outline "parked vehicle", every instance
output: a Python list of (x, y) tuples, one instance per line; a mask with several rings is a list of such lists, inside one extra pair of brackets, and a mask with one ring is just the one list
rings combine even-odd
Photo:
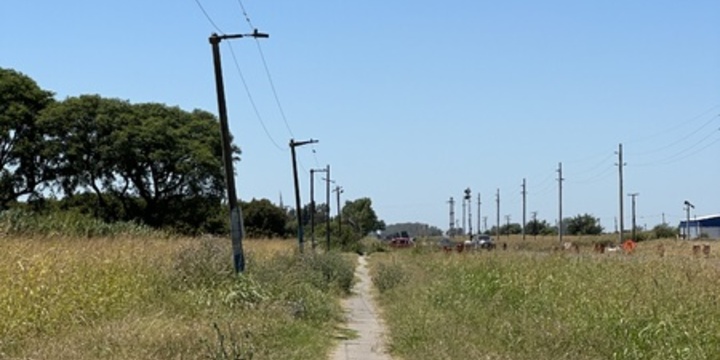
[(451, 240), (448, 238), (444, 237), (437, 243), (438, 247), (443, 248), (454, 248), (456, 244)]
[(405, 248), (412, 247), (416, 244), (415, 243), (412, 238), (400, 237), (396, 237), (398, 238), (394, 238), (389, 242), (389, 246), (395, 248)]
[(468, 246), (477, 248), (490, 250), (495, 249), (496, 245), (492, 237), (488, 235), (480, 234), (482, 235), (477, 235), (471, 240), (465, 241), (465, 246)]

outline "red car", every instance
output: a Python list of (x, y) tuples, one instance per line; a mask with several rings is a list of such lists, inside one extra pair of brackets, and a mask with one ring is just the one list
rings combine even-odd
[(394, 238), (389, 242), (390, 247), (399, 248), (403, 248), (412, 247), (416, 244), (414, 242), (411, 238), (399, 237), (398, 238)]

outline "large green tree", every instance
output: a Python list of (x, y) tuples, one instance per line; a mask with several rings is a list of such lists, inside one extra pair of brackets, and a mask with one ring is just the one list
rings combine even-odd
[(48, 165), (49, 160), (55, 156), (47, 146), (44, 140), (44, 131), (37, 122), (40, 111), (53, 102), (53, 94), (40, 88), (32, 79), (16, 71), (9, 69), (0, 68), (0, 162), (2, 169), (0, 176), (0, 209), (6, 208), (9, 204), (22, 196), (36, 194), (37, 190), (49, 179), (54, 176)]
[(342, 209), (342, 221), (348, 223), (361, 235), (365, 235), (372, 231), (383, 230), (385, 227), (385, 223), (378, 219), (377, 215), (372, 207), (372, 202), (370, 198), (365, 197), (352, 201), (347, 201)]
[(578, 215), (565, 221), (566, 225), (567, 233), (571, 235), (594, 235), (601, 234), (603, 230), (598, 218), (596, 218), (589, 214), (585, 214), (581, 215)]
[[(219, 210), (224, 193), (224, 177), (221, 146), (217, 120), (212, 114), (198, 110), (189, 112), (162, 104), (148, 103), (134, 105), (122, 100), (102, 98), (96, 95), (86, 95), (67, 99), (52, 105), (43, 112), (41, 123), (47, 129), (46, 142), (60, 154), (51, 162), (56, 174), (55, 186), (67, 196), (88, 192), (94, 193), (106, 219), (138, 219), (152, 226), (169, 226), (191, 231), (200, 231), (197, 227)], [(115, 211), (119, 203), (122, 208), (122, 215)]]
[(285, 210), (275, 205), (267, 199), (259, 199), (261, 200), (252, 199), (250, 202), (242, 203), (242, 207), (244, 220), (244, 226), (249, 236), (254, 237), (282, 237), (286, 235), (286, 227), (288, 218)]
[(55, 186), (70, 198), (77, 193), (91, 192), (95, 194), (99, 207), (106, 210), (109, 206), (107, 196), (119, 187), (124, 190), (119, 193), (127, 193), (127, 184), (117, 184), (118, 165), (121, 151), (118, 146), (118, 134), (133, 122), (133, 107), (127, 102), (115, 99), (106, 99), (96, 95), (84, 95), (79, 97), (72, 97), (53, 104), (43, 111), (40, 122), (47, 131), (46, 140), (58, 155), (52, 162), (56, 175)]
[(221, 143), (216, 119), (212, 114), (197, 110), (189, 114), (176, 107), (170, 107), (160, 104), (148, 103), (133, 106), (133, 118), (129, 125), (117, 130), (116, 149), (119, 153), (118, 157), (117, 170), (123, 190), (129, 188), (130, 194), (142, 198), (145, 220), (151, 225), (161, 225), (167, 221), (167, 210), (184, 198), (205, 197), (222, 199), (224, 186)]

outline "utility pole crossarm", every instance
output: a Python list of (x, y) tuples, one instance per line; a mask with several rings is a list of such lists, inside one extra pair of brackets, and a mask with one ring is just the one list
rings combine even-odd
[(218, 43), (222, 40), (229, 39), (234, 39), (247, 37), (260, 38), (269, 38), (269, 34), (264, 33), (260, 33), (257, 29), (254, 29), (253, 33), (247, 34), (225, 34), (219, 35), (216, 33), (212, 33), (210, 39), (210, 43)]
[(304, 141), (299, 141), (297, 142), (293, 139), (290, 140), (290, 145), (291, 147), (307, 145), (308, 144), (312, 144), (317, 143), (320, 141), (312, 139)]

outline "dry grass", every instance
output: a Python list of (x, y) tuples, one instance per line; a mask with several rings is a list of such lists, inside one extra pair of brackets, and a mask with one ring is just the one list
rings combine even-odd
[[(226, 359), (232, 358), (273, 359), (303, 359), (319, 357), (331, 348), (333, 327), (341, 317), (337, 299), (341, 294), (320, 272), (353, 267), (331, 257), (309, 257), (304, 261), (295, 255), (295, 242), (279, 240), (249, 240), (244, 242), (248, 263), (247, 276), (235, 277), (232, 271), (229, 239), (170, 238), (164, 235), (159, 237), (133, 238), (120, 236), (93, 239), (53, 236), (0, 238), (0, 278), (5, 279), (0, 291), (0, 359)], [(314, 284), (301, 279), (315, 279)]]
[[(692, 255), (692, 245), (704, 243), (669, 240), (641, 242), (633, 254), (614, 253), (596, 254), (592, 249), (593, 237), (565, 239), (579, 243), (580, 253), (553, 250), (558, 244), (557, 239), (522, 240), (518, 238), (500, 239), (500, 243), (507, 240), (508, 250), (469, 252), (447, 254), (431, 247), (373, 255), (375, 282), (387, 285), (380, 296), (390, 329), (392, 350), (403, 358), (422, 359), (478, 358), (483, 359), (710, 359), (720, 354), (720, 333), (716, 330), (720, 317), (717, 302), (720, 297), (720, 260), (714, 251), (708, 257)], [(661, 244), (666, 249), (663, 257), (657, 250)]]

